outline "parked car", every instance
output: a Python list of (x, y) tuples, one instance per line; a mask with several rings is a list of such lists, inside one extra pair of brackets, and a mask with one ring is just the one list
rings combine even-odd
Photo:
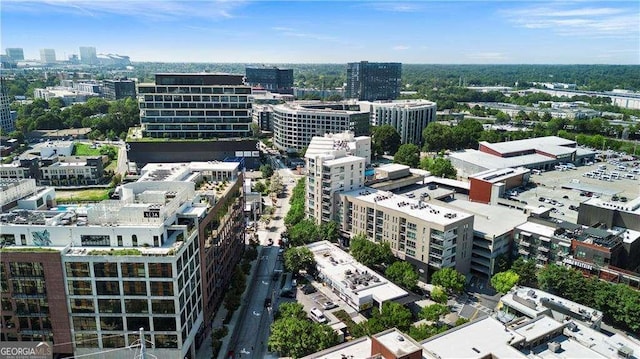
[(327, 310), (339, 307), (334, 303), (330, 301), (327, 302), (322, 305), (322, 306), (324, 310)]
[(264, 301), (264, 307), (266, 308), (271, 306), (272, 302), (270, 297), (266, 297)]
[(302, 287), (302, 292), (305, 294), (309, 294), (317, 292), (317, 290), (314, 286), (310, 284), (307, 284)]

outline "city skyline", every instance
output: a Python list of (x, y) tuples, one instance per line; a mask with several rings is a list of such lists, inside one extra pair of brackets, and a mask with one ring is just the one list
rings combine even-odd
[(78, 54), (80, 45), (95, 47), (98, 53), (118, 53), (130, 56), (133, 61), (186, 62), (295, 63), (344, 63), (363, 60), (385, 62), (455, 64), (640, 64), (640, 5), (630, 1), (612, 2), (594, 1), (557, 2), (535, 1), (520, 2), (490, 1), (409, 1), (400, 3), (378, 1), (338, 2), (290, 1), (152, 1), (144, 0), (121, 2), (107, 0), (96, 2), (84, 0), (19, 1), (4, 0), (1, 8), (3, 48), (22, 47), (27, 59), (37, 59), (41, 48), (55, 48), (58, 60), (66, 60), (69, 55)]

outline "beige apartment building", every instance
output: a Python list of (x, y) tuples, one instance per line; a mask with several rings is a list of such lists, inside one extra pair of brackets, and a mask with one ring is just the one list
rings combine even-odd
[(360, 189), (339, 193), (340, 199), (338, 218), (341, 228), (353, 236), (363, 234), (377, 242), (389, 242), (392, 250), (397, 257), (408, 261), (416, 266), (423, 277), (427, 277), (436, 270), (447, 267), (452, 267), (464, 274), (470, 271), (473, 233), (474, 216), (455, 209), (447, 208), (372, 188), (365, 187)]

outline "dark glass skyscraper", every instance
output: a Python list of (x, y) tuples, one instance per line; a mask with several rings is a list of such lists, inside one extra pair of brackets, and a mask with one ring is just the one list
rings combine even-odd
[(363, 60), (362, 62), (348, 63), (347, 74), (346, 98), (356, 99), (366, 101), (389, 100), (393, 100), (399, 97), (401, 83), (402, 63), (371, 63)]
[(264, 67), (254, 68), (246, 67), (246, 81), (249, 86), (259, 86), (271, 92), (286, 94), (293, 94), (293, 69), (280, 69), (276, 67)]

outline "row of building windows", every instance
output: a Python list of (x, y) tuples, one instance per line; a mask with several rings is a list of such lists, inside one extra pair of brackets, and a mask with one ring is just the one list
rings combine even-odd
[(100, 330), (107, 331), (120, 331), (125, 330), (125, 323), (129, 331), (135, 331), (142, 327), (146, 329), (150, 328), (150, 324), (153, 323), (153, 329), (148, 329), (155, 331), (176, 331), (176, 317), (139, 317), (135, 316), (119, 317), (112, 317), (76, 316), (72, 316), (72, 323), (75, 331), (94, 331), (98, 330), (98, 320), (100, 323)]
[(139, 86), (138, 91), (141, 94), (153, 93), (198, 94), (244, 94), (248, 95), (251, 94), (251, 87), (208, 87), (186, 86)]
[[(143, 278), (147, 277), (154, 278), (173, 278), (172, 263), (146, 263), (146, 268), (144, 263), (108, 263), (93, 263), (94, 272), (93, 276), (98, 278), (105, 277), (134, 277)], [(67, 277), (91, 277), (90, 268), (90, 263), (86, 262), (67, 262), (65, 265)], [(121, 274), (117, 271), (120, 267)]]
[[(122, 294), (126, 296), (170, 296), (174, 295), (173, 282), (159, 281), (155, 281), (149, 282), (149, 292), (147, 289), (146, 281), (122, 281)], [(119, 282), (111, 281), (95, 281), (95, 294), (93, 290), (91, 281), (71, 280), (68, 283), (68, 291), (70, 295), (105, 295), (110, 296), (121, 295)], [(35, 289), (29, 288), (24, 289), (33, 291)]]
[(248, 103), (248, 96), (244, 96), (240, 95), (236, 96), (210, 96), (188, 95), (144, 95), (144, 101), (148, 103), (155, 101), (156, 102), (215, 102)]

